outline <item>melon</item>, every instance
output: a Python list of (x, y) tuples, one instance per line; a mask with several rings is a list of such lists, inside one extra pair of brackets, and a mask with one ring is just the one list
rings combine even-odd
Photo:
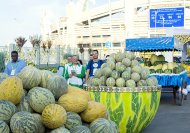
[(69, 131), (72, 133), (91, 133), (89, 128), (85, 126), (77, 126), (73, 128)]
[(129, 60), (134, 60), (136, 56), (135, 55), (133, 52), (125, 52), (126, 58), (131, 59)]
[(125, 70), (126, 71), (130, 71), (128, 72), (132, 73), (132, 68), (131, 67), (127, 67)]
[(107, 60), (108, 63), (110, 61), (115, 63), (116, 62), (115, 58), (111, 57), (110, 56)]
[(110, 54), (110, 55), (109, 59), (110, 57), (115, 59), (115, 55), (117, 54), (114, 53)]
[(147, 84), (146, 80), (141, 80), (137, 82), (137, 86), (140, 86), (138, 87), (143, 86), (147, 86)]
[(16, 112), (17, 111), (16, 106), (12, 103), (8, 101), (2, 100), (0, 100), (0, 121), (4, 121), (8, 123), (9, 123), (9, 122), (11, 118)]
[(137, 66), (139, 65), (135, 66), (132, 68), (132, 72), (139, 73), (140, 74), (142, 70), (141, 66)]
[(67, 115), (65, 109), (61, 106), (57, 104), (48, 104), (50, 105), (46, 106), (42, 113), (42, 121), (45, 126), (51, 129), (55, 129), (60, 127), (64, 125), (66, 121), (67, 117)]
[(17, 106), (17, 110), (20, 111), (24, 111), (32, 113), (33, 111), (33, 110), (29, 103), (29, 96), (24, 96), (24, 98), (23, 96), (21, 101)]
[(139, 65), (139, 62), (136, 60), (132, 60), (131, 65), (131, 67), (134, 67)]
[(103, 76), (109, 77), (109, 75), (110, 77), (112, 73), (112, 69), (108, 67), (102, 69)]
[(44, 88), (38, 87), (34, 87), (29, 93), (29, 101), (30, 105), (33, 109), (34, 110), (39, 113), (43, 113), (42, 112), (46, 106), (50, 104), (54, 104), (55, 102), (55, 100), (54, 95), (51, 93), (52, 92)]
[(60, 76), (53, 76), (49, 78), (47, 85), (47, 89), (48, 89), (52, 92), (56, 99), (60, 99), (58, 98), (60, 97), (65, 93), (67, 93), (68, 89), (67, 81), (62, 77)]
[(76, 113), (72, 112), (67, 112), (67, 119), (65, 125), (66, 128), (70, 130), (70, 129), (75, 127), (76, 126), (82, 125), (81, 117)]
[(115, 62), (111, 61), (108, 61), (107, 63), (107, 67), (108, 67), (112, 70), (116, 69), (115, 68)]
[(121, 73), (125, 71), (126, 67), (125, 65), (124, 65), (120, 62), (116, 64), (116, 71), (117, 71)]
[(126, 80), (129, 80), (131, 77), (131, 72), (129, 71), (124, 71), (122, 74), (122, 78)]
[(0, 83), (5, 79), (9, 76), (5, 73), (0, 73)]
[(131, 63), (131, 60), (127, 58), (125, 58), (122, 60), (122, 64), (126, 66), (126, 67), (130, 67)]
[(132, 73), (131, 75), (131, 79), (135, 81), (136, 82), (137, 82), (141, 79), (140, 74), (136, 73)]
[(105, 86), (106, 84), (106, 79), (108, 79), (104, 76), (103, 76), (101, 77), (100, 78), (100, 84), (101, 86)]
[(112, 78), (117, 79), (120, 77), (120, 73), (118, 71), (114, 70), (113, 69), (111, 76)]
[(112, 87), (114, 87), (116, 82), (114, 78), (111, 77), (106, 80), (106, 85)]
[(115, 56), (115, 60), (118, 62), (122, 62), (122, 61), (125, 57), (126, 55), (123, 53), (117, 53)]
[(26, 66), (26, 67), (22, 69), (20, 73), (19, 72), (18, 76), (22, 81), (24, 89), (28, 89), (27, 90), (34, 88), (32, 87), (37, 87), (41, 82), (41, 74), (40, 70), (37, 69), (37, 68), (30, 66)]
[(122, 78), (118, 78), (116, 81), (116, 86), (119, 87), (125, 87), (125, 83), (126, 84), (124, 79)]
[(102, 72), (101, 69), (100, 69), (96, 70), (96, 71), (94, 75), (95, 78), (100, 78), (102, 76)]
[(63, 126), (63, 127), (58, 128), (51, 131), (50, 133), (70, 133), (70, 131)]
[(117, 129), (116, 127), (115, 129), (115, 125), (113, 125), (110, 121), (103, 118), (99, 118), (97, 119), (90, 124), (90, 131), (93, 133), (101, 133), (99, 132), (104, 133), (119, 133)]
[(153, 54), (152, 54), (150, 58), (150, 61), (152, 65), (157, 61), (158, 61), (157, 55)]
[(72, 112), (79, 113), (85, 110), (86, 109), (87, 109), (88, 104), (88, 100), (85, 98), (79, 95), (80, 96), (78, 96), (71, 94), (65, 94), (59, 98), (58, 103), (60, 105), (68, 112)]
[(0, 120), (0, 133), (10, 133), (10, 131), (9, 127), (5, 122)]
[(42, 116), (40, 114), (34, 113), (32, 114), (38, 126), (38, 133), (45, 133), (45, 128), (42, 122)]
[(158, 61), (165, 61), (165, 57), (162, 55), (158, 55), (157, 57)]
[(154, 77), (149, 77), (146, 81), (148, 86), (157, 86), (158, 84), (158, 82), (156, 78)]
[(136, 87), (136, 82), (133, 80), (127, 80), (126, 83), (126, 87), (131, 87), (132, 88)]
[(13, 115), (10, 122), (10, 127), (12, 132), (15, 133), (37, 133), (38, 131), (38, 127), (37, 123), (38, 124), (32, 114), (28, 112), (22, 111), (20, 112), (19, 112)]
[(17, 77), (11, 76), (13, 77), (9, 77), (4, 80), (0, 85), (0, 100), (7, 100), (15, 104), (15, 105), (19, 103), (20, 103), (21, 100), (23, 95), (24, 95), (24, 92), (22, 83), (21, 79), (20, 79)]
[(140, 74), (141, 75), (141, 79), (146, 80), (150, 74), (150, 72), (147, 68), (143, 68)]
[(106, 106), (104, 104), (93, 101), (89, 101), (88, 104), (88, 106), (86, 110), (81, 113), (81, 117), (83, 121), (90, 123), (97, 119), (98, 118), (104, 118), (106, 116), (107, 112)]
[[(47, 88), (47, 84), (50, 77), (54, 75), (51, 71), (46, 70), (42, 70), (40, 71), (41, 73), (41, 82), (39, 86), (43, 88)], [(37, 87), (36, 85), (35, 87)]]
[(100, 79), (98, 78), (92, 78), (91, 81), (91, 85), (94, 86), (99, 86), (100, 84)]
[(106, 66), (107, 68), (107, 63), (103, 63), (101, 66), (101, 69), (105, 68)]

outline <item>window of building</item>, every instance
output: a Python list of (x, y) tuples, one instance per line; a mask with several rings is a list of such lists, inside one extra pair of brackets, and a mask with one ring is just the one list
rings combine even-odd
[(92, 46), (95, 47), (101, 47), (101, 43), (93, 43)]

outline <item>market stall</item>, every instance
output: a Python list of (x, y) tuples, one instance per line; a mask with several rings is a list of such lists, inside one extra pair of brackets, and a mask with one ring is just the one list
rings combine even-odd
[[(172, 87), (173, 89), (174, 99), (177, 105), (182, 105), (184, 97), (183, 93), (183, 89), (185, 86), (185, 82), (187, 79), (187, 71), (179, 64), (174, 63), (171, 61), (172, 63), (169, 63), (164, 60), (162, 55), (156, 56), (154, 53), (151, 58), (153, 59), (149, 62), (154, 66), (149, 66), (149, 69), (153, 71), (151, 75), (155, 76), (157, 78), (158, 82), (162, 87), (163, 88), (167, 88)], [(159, 38), (145, 38), (127, 39), (126, 42), (126, 49), (127, 51), (140, 52), (147, 52), (166, 51), (173, 51), (171, 52), (178, 51), (183, 51), (184, 47), (184, 43), (178, 39), (174, 37), (161, 37)]]

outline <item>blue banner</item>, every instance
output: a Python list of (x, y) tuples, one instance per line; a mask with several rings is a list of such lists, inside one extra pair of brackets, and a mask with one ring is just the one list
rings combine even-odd
[(150, 28), (154, 28), (167, 27), (183, 27), (184, 25), (184, 8), (182, 7), (178, 7), (180, 8), (166, 8), (154, 9), (150, 9)]

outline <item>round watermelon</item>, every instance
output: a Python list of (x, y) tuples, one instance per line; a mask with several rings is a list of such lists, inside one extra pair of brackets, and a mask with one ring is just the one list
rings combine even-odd
[(29, 101), (30, 105), (36, 112), (41, 113), (42, 113), (42, 112), (47, 105), (55, 103), (55, 99), (53, 94), (51, 93), (52, 92), (44, 88), (38, 87), (34, 87), (31, 91), (30, 93), (29, 91)]
[(4, 121), (8, 123), (9, 123), (9, 122), (11, 118), (16, 112), (17, 111), (16, 106), (12, 103), (8, 101), (2, 100), (0, 100), (0, 121)]
[(141, 66), (135, 66), (132, 68), (132, 72), (139, 73), (140, 74), (142, 70)]
[(115, 56), (115, 60), (118, 62), (123, 62), (121, 61), (125, 58), (125, 54), (123, 53), (117, 53)]
[(110, 55), (109, 59), (110, 57), (115, 59), (116, 54), (114, 53), (110, 54)]
[(131, 78), (131, 74), (130, 71), (124, 71), (122, 74), (122, 78), (126, 80), (129, 80)]
[[(73, 133), (91, 133), (90, 129), (87, 127), (80, 125), (82, 126), (77, 126), (71, 129), (70, 132)], [(95, 132), (94, 131), (94, 133), (95, 133)]]
[(96, 70), (96, 71), (94, 75), (95, 78), (100, 78), (102, 75), (102, 71), (103, 70), (100, 69)]
[(147, 84), (146, 80), (141, 80), (137, 82), (137, 86), (147, 86)]
[[(48, 79), (52, 76), (55, 75), (50, 71), (46, 70), (42, 70), (40, 71), (41, 73), (41, 82), (39, 86), (43, 88), (47, 88)], [(35, 87), (37, 87), (36, 85)]]
[(158, 82), (156, 78), (154, 77), (148, 77), (150, 78), (146, 79), (147, 85), (150, 86), (157, 86), (158, 84)]
[(117, 71), (121, 73), (125, 71), (126, 67), (125, 65), (124, 65), (120, 62), (116, 64), (116, 71)]
[(120, 77), (120, 73), (118, 71), (114, 70), (113, 69), (111, 76), (112, 78), (117, 79)]
[(103, 76), (101, 77), (100, 78), (100, 84), (101, 86), (105, 86), (106, 84), (106, 79), (108, 79), (104, 76)]
[(82, 125), (82, 122), (80, 117), (77, 113), (71, 112), (67, 112), (67, 119), (65, 125), (66, 128), (70, 130), (71, 129), (75, 127), (76, 126)]
[(149, 69), (145, 68), (143, 68), (140, 74), (141, 74), (141, 78), (144, 80), (146, 80), (150, 74), (150, 73)]
[(106, 66), (107, 68), (107, 63), (103, 63), (101, 66), (101, 69), (105, 68)]
[(131, 60), (127, 58), (125, 58), (122, 60), (122, 64), (126, 66), (126, 67), (130, 67), (131, 63)]
[(133, 52), (125, 52), (126, 58), (131, 59), (129, 60), (134, 60), (136, 56), (135, 55)]
[(112, 87), (116, 86), (115, 85), (115, 83), (116, 83), (114, 78), (111, 77), (106, 80), (106, 85)]
[(37, 123), (38, 124), (32, 114), (28, 112), (22, 111), (20, 112), (19, 112), (13, 115), (10, 122), (11, 131), (14, 133), (37, 133), (38, 131), (38, 127)]
[(98, 78), (92, 78), (91, 81), (91, 85), (94, 86), (99, 86), (100, 84), (100, 79)]
[(132, 60), (131, 65), (131, 67), (138, 66), (139, 64), (140, 63), (136, 60)]
[(125, 71), (130, 71), (128, 72), (132, 73), (132, 68), (131, 67), (127, 67)]
[(107, 60), (108, 63), (110, 61), (115, 63), (116, 62), (115, 58), (111, 57), (110, 56)]
[(10, 133), (10, 131), (9, 127), (4, 121), (0, 121), (0, 133)]
[(132, 73), (131, 75), (131, 79), (135, 81), (136, 82), (137, 82), (141, 79), (140, 74), (136, 73)]
[(42, 122), (42, 116), (39, 114), (36, 113), (32, 114), (38, 126), (38, 133), (44, 133), (45, 132), (45, 128)]
[(20, 111), (24, 111), (32, 113), (33, 111), (33, 110), (29, 103), (29, 96), (24, 96), (21, 101), (17, 106), (17, 110)]
[(51, 131), (50, 133), (70, 133), (70, 131), (63, 126), (63, 127), (58, 128)]
[(125, 83), (126, 84), (124, 79), (122, 78), (118, 78), (116, 81), (116, 86), (119, 87), (125, 87)]
[(131, 88), (136, 87), (136, 82), (133, 80), (127, 80), (126, 83), (126, 87), (133, 87)]
[(107, 63), (107, 67), (111, 68), (111, 70), (114, 70), (115, 68), (115, 62), (111, 61), (108, 61)]
[(109, 75), (110, 77), (112, 73), (112, 69), (108, 67), (102, 69), (103, 76), (109, 77)]

